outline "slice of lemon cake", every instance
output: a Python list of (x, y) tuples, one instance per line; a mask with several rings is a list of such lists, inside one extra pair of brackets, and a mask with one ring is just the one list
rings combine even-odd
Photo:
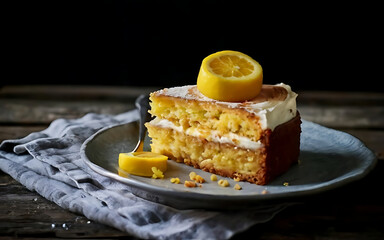
[(157, 118), (146, 124), (149, 135), (152, 139), (151, 147), (153, 152), (167, 155), (170, 159), (190, 165), (215, 174), (261, 185), (265, 185), (277, 176), (287, 171), (292, 164), (298, 161), (300, 141), (301, 123), (300, 116), (296, 108), (296, 100), (297, 94), (292, 91), (289, 85), (282, 84), (275, 85), (263, 85), (259, 94), (252, 100), (241, 102), (227, 102), (214, 100), (205, 96), (197, 89), (196, 85), (177, 87), (165, 89), (150, 94), (151, 106), (150, 113)]

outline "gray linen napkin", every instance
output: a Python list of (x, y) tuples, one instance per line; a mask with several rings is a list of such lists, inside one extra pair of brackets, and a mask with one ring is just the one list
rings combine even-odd
[(137, 109), (114, 116), (94, 114), (88, 114), (79, 119), (60, 119), (53, 121), (48, 128), (40, 132), (33, 133), (21, 139), (3, 141), (0, 146), (0, 169), (10, 175), (30, 190), (35, 191), (47, 199), (54, 202), (63, 208), (85, 216), (90, 219), (116, 228), (136, 237), (147, 239), (167, 239), (171, 238), (190, 239), (228, 239), (237, 233), (245, 230), (258, 223), (266, 222), (290, 204), (284, 204), (264, 206), (252, 211), (219, 211), (197, 210), (180, 210), (142, 199), (132, 194), (126, 185), (95, 173), (85, 165), (80, 155), (80, 147), (85, 140), (100, 129), (114, 125), (135, 121), (139, 118)]

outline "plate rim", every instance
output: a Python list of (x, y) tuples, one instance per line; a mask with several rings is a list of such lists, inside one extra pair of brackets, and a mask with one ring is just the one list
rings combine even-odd
[[(86, 153), (87, 146), (100, 135), (113, 128), (120, 127), (137, 121), (126, 122), (102, 128), (85, 140), (81, 146), (80, 153), (82, 159), (90, 169), (97, 173), (106, 177), (111, 178), (127, 185), (132, 188), (135, 188), (149, 192), (152, 194), (160, 194), (169, 197), (176, 197), (184, 199), (193, 199), (215, 201), (215, 200), (224, 201), (238, 201), (263, 202), (267, 200), (274, 200), (301, 197), (320, 193), (340, 187), (363, 178), (377, 165), (377, 158), (375, 155), (361, 140), (350, 134), (342, 131), (326, 127), (316, 123), (303, 119), (301, 119), (303, 123), (327, 129), (327, 130), (334, 131), (338, 134), (343, 134), (364, 147), (366, 152), (369, 153), (367, 156), (365, 168), (354, 168), (353, 175), (340, 178), (353, 171), (350, 171), (328, 181), (323, 182), (316, 184), (308, 184), (312, 187), (295, 191), (289, 191), (285, 192), (262, 194), (235, 195), (202, 193), (190, 191), (177, 191), (145, 183), (129, 178), (125, 178), (102, 167), (96, 164), (89, 159)], [(264, 185), (265, 188), (268, 189), (268, 185)]]

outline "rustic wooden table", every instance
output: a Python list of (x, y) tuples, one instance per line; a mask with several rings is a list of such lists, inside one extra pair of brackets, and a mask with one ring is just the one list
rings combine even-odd
[[(302, 204), (290, 207), (280, 213), (272, 220), (266, 223), (257, 225), (243, 233), (235, 235), (233, 239), (242, 239), (246, 236), (263, 239), (384, 239), (384, 197), (382, 189), (384, 170), (384, 93), (299, 91), (298, 107), (304, 119), (347, 132), (361, 139), (377, 155), (378, 163), (373, 171), (363, 179), (331, 191), (301, 199)], [(59, 118), (78, 118), (89, 112), (116, 114), (132, 109), (135, 97), (142, 93), (148, 93), (156, 88), (108, 87), (70, 86), (5, 86), (0, 89), (0, 140), (19, 138), (33, 132), (45, 129), (52, 120)], [(30, 191), (6, 174), (0, 171), (0, 239), (16, 237), (28, 239), (39, 238), (88, 238), (111, 239), (124, 238), (128, 234), (98, 223), (90, 221), (86, 218), (62, 209), (55, 204)]]

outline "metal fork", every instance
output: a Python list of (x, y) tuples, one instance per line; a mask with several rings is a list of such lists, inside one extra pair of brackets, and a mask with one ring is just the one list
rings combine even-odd
[(152, 119), (151, 118), (151, 114), (147, 111), (150, 109), (149, 100), (149, 96), (147, 95), (140, 95), (136, 100), (134, 105), (138, 108), (140, 116), (139, 123), (139, 138), (138, 142), (136, 146), (133, 150), (132, 152), (143, 151), (144, 141), (146, 134), (147, 129), (146, 128), (144, 124)]

